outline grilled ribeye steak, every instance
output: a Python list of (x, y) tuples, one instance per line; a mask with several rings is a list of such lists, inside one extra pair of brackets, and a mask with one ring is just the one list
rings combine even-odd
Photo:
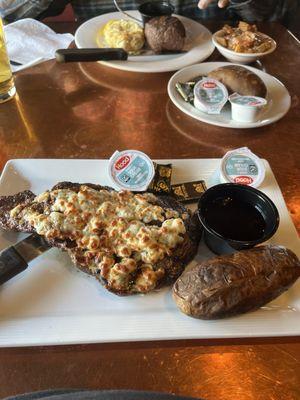
[(193, 258), (197, 250), (201, 232), (197, 217), (171, 197), (165, 196), (157, 197), (149, 193), (134, 193), (126, 191), (118, 192), (111, 188), (92, 184), (82, 184), (63, 182), (56, 185), (51, 189), (37, 196), (28, 190), (12, 196), (0, 196), (0, 225), (5, 229), (11, 229), (24, 232), (35, 232), (44, 237), (50, 245), (66, 250), (75, 264), (83, 271), (97, 277), (108, 290), (120, 295), (148, 292), (164, 284), (173, 282), (182, 272), (187, 263)]

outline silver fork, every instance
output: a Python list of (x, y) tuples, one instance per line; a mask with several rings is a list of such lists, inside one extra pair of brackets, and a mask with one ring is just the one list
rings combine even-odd
[(142, 20), (139, 19), (134, 17), (120, 8), (119, 3), (118, 5), (117, 0), (113, 0), (114, 4), (118, 11), (125, 15), (126, 16), (140, 23), (142, 23)]

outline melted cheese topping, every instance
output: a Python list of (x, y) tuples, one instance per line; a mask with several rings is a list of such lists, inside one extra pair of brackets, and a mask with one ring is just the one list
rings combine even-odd
[[(154, 204), (156, 197), (150, 194), (135, 194), (125, 191), (118, 192), (103, 190), (97, 191), (86, 186), (82, 185), (77, 193), (69, 189), (61, 189), (45, 192), (36, 197), (33, 203), (25, 207), (18, 206), (11, 211), (11, 216), (28, 223), (34, 227), (37, 233), (44, 236), (48, 239), (70, 239), (76, 242), (77, 248), (84, 254), (82, 264), (86, 266), (95, 274), (100, 274), (115, 290), (126, 290), (131, 285), (135, 291), (148, 291), (155, 287), (157, 280), (163, 276), (164, 270), (154, 265), (166, 256), (172, 254), (172, 250), (183, 241), (183, 236), (186, 231), (183, 221), (179, 216), (178, 212), (171, 209), (166, 210), (159, 206)], [(39, 212), (39, 202), (42, 206), (43, 212)], [(152, 224), (159, 222), (160, 226)]]

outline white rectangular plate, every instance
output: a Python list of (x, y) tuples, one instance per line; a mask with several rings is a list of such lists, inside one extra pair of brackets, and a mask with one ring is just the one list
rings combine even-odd
[[(212, 321), (197, 320), (186, 316), (179, 311), (172, 299), (170, 288), (142, 296), (119, 297), (108, 292), (93, 278), (77, 270), (71, 263), (67, 255), (56, 249), (52, 249), (32, 262), (27, 270), (0, 287), (0, 346), (17, 346), (130, 341), (180, 339), (194, 339), (281, 336), (300, 335), (300, 280), (285, 293), (262, 309), (236, 317), (222, 320)], [(27, 189), (37, 193), (46, 190), (59, 181), (89, 182), (111, 185), (108, 177), (106, 160), (70, 160), (27, 159), (9, 161), (5, 167), (0, 180), (0, 195), (8, 195)], [(261, 188), (275, 203), (278, 208), (281, 220), (279, 229), (270, 242), (287, 246), (300, 256), (299, 238), (290, 217), (280, 190), (269, 165), (265, 162), (267, 170), (266, 178)], [(209, 187), (216, 182), (216, 172), (221, 160), (213, 159), (161, 160), (165, 162), (172, 162), (174, 168), (173, 183), (205, 179)], [(20, 240), (25, 235), (0, 231), (0, 250)], [(213, 256), (201, 242), (197, 259), (201, 259)]]

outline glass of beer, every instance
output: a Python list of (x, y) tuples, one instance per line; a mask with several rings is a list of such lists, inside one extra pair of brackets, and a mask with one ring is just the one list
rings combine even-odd
[(16, 91), (13, 78), (11, 69), (10, 64), (7, 53), (5, 41), (3, 25), (1, 17), (0, 18), (0, 103), (10, 100), (15, 95)]

